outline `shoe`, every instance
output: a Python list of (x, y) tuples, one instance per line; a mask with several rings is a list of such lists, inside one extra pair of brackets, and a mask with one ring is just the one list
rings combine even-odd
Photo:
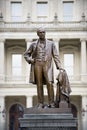
[(52, 102), (49, 106), (51, 107), (49, 108), (55, 108), (55, 104), (53, 103)]
[(38, 108), (43, 108), (45, 106), (41, 103), (39, 103), (38, 106)]

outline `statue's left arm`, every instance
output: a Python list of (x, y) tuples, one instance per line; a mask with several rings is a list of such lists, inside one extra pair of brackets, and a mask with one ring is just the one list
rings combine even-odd
[(52, 53), (54, 61), (56, 65), (57, 70), (58, 69), (61, 69), (61, 64), (60, 59), (58, 53), (58, 52), (54, 43), (52, 45)]

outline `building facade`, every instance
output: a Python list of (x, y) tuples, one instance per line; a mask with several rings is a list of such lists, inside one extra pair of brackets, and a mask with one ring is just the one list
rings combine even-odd
[[(23, 109), (26, 107), (31, 107), (37, 104), (37, 93), (36, 86), (29, 83), (29, 73), (30, 67), (24, 59), (23, 55), (24, 51), (28, 48), (32, 41), (38, 38), (36, 33), (37, 27), (44, 27), (46, 30), (46, 38), (54, 41), (59, 53), (61, 62), (62, 62), (62, 67), (65, 68), (68, 74), (72, 91), (70, 98), (72, 106), (72, 110), (74, 117), (78, 117), (78, 130), (86, 130), (87, 128), (87, 71), (87, 5), (87, 0), (0, 0), (0, 130), (18, 130), (18, 117), (21, 117), (23, 113)], [(58, 74), (58, 70), (57, 71), (54, 65), (55, 80), (54, 87), (56, 93), (56, 77)], [(44, 92), (47, 101), (47, 95), (46, 88), (44, 85)]]

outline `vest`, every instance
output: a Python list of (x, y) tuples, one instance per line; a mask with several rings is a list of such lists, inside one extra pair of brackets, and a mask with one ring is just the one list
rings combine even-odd
[(42, 43), (38, 42), (36, 55), (36, 61), (45, 61), (45, 43)]

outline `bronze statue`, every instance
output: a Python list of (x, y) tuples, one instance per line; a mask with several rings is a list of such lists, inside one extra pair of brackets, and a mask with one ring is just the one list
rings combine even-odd
[(52, 64), (53, 58), (56, 65), (57, 69), (61, 69), (61, 63), (58, 55), (57, 50), (53, 41), (47, 40), (45, 37), (45, 30), (43, 28), (39, 28), (37, 31), (37, 36), (38, 34), (39, 39), (35, 41), (33, 41), (28, 49), (24, 54), (24, 57), (29, 64), (31, 64), (30, 81), (31, 83), (36, 84), (37, 84), (38, 103), (38, 108), (43, 108), (44, 106), (44, 102), (43, 85), (45, 85), (46, 83), (47, 87), (48, 96), (49, 106), (51, 107), (55, 107), (54, 98), (54, 91), (53, 84), (54, 80), (53, 69), (53, 62)]

